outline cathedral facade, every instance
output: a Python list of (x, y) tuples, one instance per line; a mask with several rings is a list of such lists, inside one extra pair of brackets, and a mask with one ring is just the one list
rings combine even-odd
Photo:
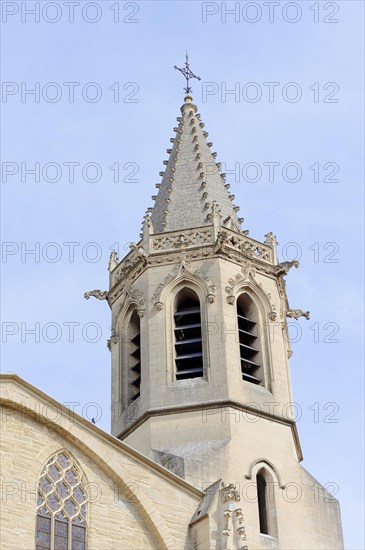
[(190, 93), (186, 94), (157, 189), (153, 207), (146, 212), (139, 241), (122, 260), (112, 253), (109, 264), (109, 291), (94, 290), (85, 294), (108, 302), (112, 315), (112, 333), (108, 344), (112, 360), (112, 417), (111, 436), (13, 374), (1, 376), (2, 428), (2, 549), (71, 550), (229, 550), (247, 550), (273, 548), (289, 550), (334, 550), (343, 548), (339, 503), (301, 466), (302, 452), (293, 413), (289, 362), (290, 354), (287, 318), (309, 318), (309, 312), (289, 307), (284, 278), (298, 262), (278, 262), (275, 235), (268, 232), (263, 242), (251, 238), (243, 228), (234, 199)]

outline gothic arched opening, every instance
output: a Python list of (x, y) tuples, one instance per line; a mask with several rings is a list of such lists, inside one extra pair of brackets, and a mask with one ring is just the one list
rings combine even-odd
[(237, 319), (240, 353), (241, 374), (243, 380), (258, 385), (263, 385), (264, 382), (263, 377), (262, 358), (259, 327), (259, 316), (257, 308), (255, 304), (248, 294), (244, 293), (239, 296), (237, 300)]
[(128, 326), (128, 382), (129, 402), (133, 401), (140, 396), (141, 386), (141, 345), (140, 322), (139, 316), (136, 310), (134, 310), (130, 318)]
[(175, 374), (176, 380), (181, 380), (200, 377), (203, 377), (203, 359), (202, 338), (201, 315), (200, 301), (198, 295), (191, 289), (187, 288), (183, 288), (177, 295), (175, 299), (174, 318), (174, 336), (175, 358)]
[(259, 519), (260, 533), (266, 535), (277, 537), (277, 523), (274, 490), (274, 482), (272, 477), (268, 471), (264, 468), (261, 468), (256, 476), (257, 496)]

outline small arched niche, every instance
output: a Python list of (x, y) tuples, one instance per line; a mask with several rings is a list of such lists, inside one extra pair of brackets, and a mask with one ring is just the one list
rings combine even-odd
[(251, 383), (264, 386), (264, 377), (263, 360), (259, 313), (257, 306), (251, 297), (247, 293), (243, 293), (238, 296), (236, 305), (237, 311), (237, 318), (238, 338), (240, 350), (240, 364), (242, 380)]
[(203, 377), (204, 371), (202, 332), (201, 307), (200, 300), (196, 292), (188, 287), (183, 287), (176, 295), (174, 300), (173, 317), (173, 328), (175, 372), (175, 380), (182, 380)]

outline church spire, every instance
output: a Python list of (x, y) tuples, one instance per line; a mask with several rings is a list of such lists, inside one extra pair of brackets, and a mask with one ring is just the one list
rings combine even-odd
[(211, 152), (212, 143), (207, 142), (208, 133), (203, 130), (204, 126), (197, 107), (193, 102), (192, 96), (188, 93), (185, 97), (181, 110), (182, 116), (177, 118), (178, 127), (174, 128), (176, 135), (170, 140), (173, 144), (172, 148), (167, 150), (170, 158), (163, 162), (166, 166), (165, 172), (159, 172), (163, 180), (155, 186), (159, 189), (157, 196), (152, 197), (155, 201), (151, 216), (151, 220), (155, 233), (187, 229), (211, 224), (211, 215), (213, 204), (220, 209), (222, 225), (228, 225), (241, 233), (240, 225), (243, 220), (237, 217), (238, 207), (233, 205), (234, 196), (229, 193), (229, 186), (225, 181), (225, 174), (221, 174), (221, 165), (215, 161), (216, 153)]

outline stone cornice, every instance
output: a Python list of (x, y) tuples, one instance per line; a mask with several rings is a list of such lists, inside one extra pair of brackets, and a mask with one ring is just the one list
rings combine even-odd
[(216, 239), (213, 225), (184, 230), (150, 235), (148, 244), (141, 241), (137, 244), (132, 246), (131, 252), (113, 268), (110, 274), (111, 284), (108, 299), (111, 306), (123, 292), (125, 288), (133, 283), (147, 268), (160, 265), (178, 264), (182, 261), (191, 262), (200, 259), (204, 260), (218, 258), (227, 259), (240, 266), (245, 266), (250, 262), (258, 273), (262, 273), (274, 278), (287, 273), (290, 268), (290, 262), (276, 265), (273, 262), (273, 251), (268, 244), (263, 243), (225, 227), (221, 227)]
[(207, 410), (228, 407), (254, 415), (267, 420), (288, 426), (291, 429), (298, 460), (300, 463), (303, 459), (303, 456), (298, 433), (295, 421), (273, 414), (271, 414), (245, 404), (232, 400), (221, 400), (217, 401), (204, 402), (204, 406), (200, 403), (191, 404), (166, 407), (158, 407), (149, 409), (140, 416), (137, 421), (132, 424), (118, 435), (119, 439), (124, 439), (138, 427), (149, 419), (156, 416), (163, 416), (188, 412), (194, 412), (198, 411)]
[(204, 255), (201, 250), (187, 249), (183, 251), (171, 251), (150, 255), (146, 263), (141, 261), (135, 264), (134, 268), (129, 271), (127, 275), (113, 285), (108, 294), (108, 299), (111, 306), (124, 291), (127, 286), (134, 283), (139, 276), (148, 269), (157, 266), (169, 266), (180, 263), (182, 259), (188, 262), (217, 259), (229, 260), (238, 266), (244, 267), (249, 263), (253, 264), (257, 272), (268, 276), (276, 280), (278, 276), (277, 273), (277, 266), (264, 263), (258, 259), (238, 253), (234, 253), (229, 255), (223, 251), (217, 252), (214, 251), (214, 246), (211, 245), (204, 248)]

